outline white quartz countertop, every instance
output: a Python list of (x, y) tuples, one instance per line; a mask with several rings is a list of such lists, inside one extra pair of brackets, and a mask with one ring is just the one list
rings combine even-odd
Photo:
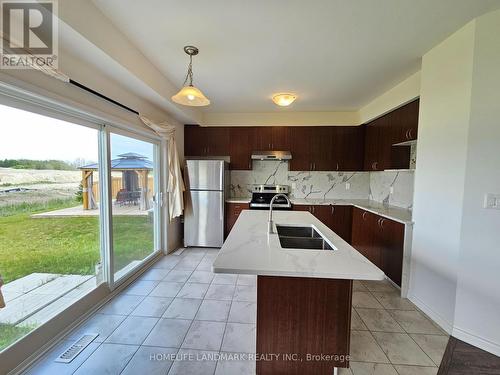
[[(393, 206), (389, 206), (375, 201), (364, 199), (355, 200), (343, 199), (313, 199), (291, 198), (291, 203), (295, 205), (351, 205), (404, 224), (413, 224), (412, 217), (412, 212), (411, 210)], [(228, 203), (249, 203), (251, 198), (230, 198), (225, 201)]]
[(213, 264), (213, 272), (220, 273), (253, 274), (257, 275), (278, 276), (307, 277), (339, 279), (372, 280), (381, 280), (385, 277), (383, 272), (309, 212), (299, 211), (273, 211), (273, 220), (275, 224), (303, 226), (311, 225), (331, 243), (336, 250), (282, 249), (277, 233), (267, 234), (268, 216), (268, 211), (254, 210), (243, 210), (226, 240)]
[(412, 212), (411, 210), (398, 207), (385, 205), (381, 203), (370, 200), (349, 200), (339, 199), (335, 200), (331, 199), (301, 199), (293, 198), (291, 200), (292, 204), (299, 205), (351, 205), (390, 219), (405, 224), (412, 224)]
[(227, 204), (228, 203), (239, 203), (246, 204), (250, 203), (251, 198), (229, 198), (225, 200)]

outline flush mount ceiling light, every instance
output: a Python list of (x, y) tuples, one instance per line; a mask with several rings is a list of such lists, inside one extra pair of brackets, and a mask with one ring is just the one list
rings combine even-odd
[[(175, 95), (171, 98), (174, 102), (182, 105), (191, 106), (206, 106), (210, 104), (210, 100), (197, 88), (193, 84), (192, 57), (198, 54), (199, 52), (198, 48), (193, 46), (185, 46), (184, 49), (185, 53), (189, 55), (190, 61), (188, 66), (188, 70), (183, 84), (183, 88)], [(185, 84), (189, 81), (189, 85)]]
[(297, 97), (295, 94), (289, 93), (280, 93), (273, 95), (272, 99), (275, 104), (279, 106), (288, 106), (294, 102)]

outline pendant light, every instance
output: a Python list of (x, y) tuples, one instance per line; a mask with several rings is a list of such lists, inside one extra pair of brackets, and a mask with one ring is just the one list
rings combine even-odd
[[(193, 84), (192, 57), (198, 54), (199, 52), (198, 48), (193, 46), (185, 46), (184, 49), (185, 53), (189, 55), (190, 61), (188, 66), (188, 70), (181, 90), (171, 98), (174, 102), (182, 105), (191, 106), (206, 106), (210, 104), (210, 100), (197, 88)], [(189, 81), (189, 85), (185, 84)]]

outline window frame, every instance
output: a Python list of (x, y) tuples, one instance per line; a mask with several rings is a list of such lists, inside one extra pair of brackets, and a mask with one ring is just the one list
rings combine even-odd
[[(164, 171), (167, 156), (166, 143), (152, 131), (141, 129), (113, 115), (97, 114), (101, 112), (77, 103), (68, 103), (62, 98), (54, 98), (53, 93), (47, 91), (45, 95), (38, 93), (42, 90), (33, 85), (19, 83), (19, 86), (0, 79), (0, 104), (54, 118), (98, 130), (99, 179), (106, 183), (99, 184), (99, 190), (101, 203), (99, 208), (100, 212), (99, 224), (101, 261), (103, 265), (103, 282), (90, 292), (61, 312), (21, 338), (0, 352), (0, 373), (15, 372), (24, 370), (69, 332), (140, 275), (167, 249), (168, 219), (163, 226), (167, 206), (163, 201), (163, 196), (166, 196), (166, 181)], [(110, 169), (110, 131), (155, 144), (155, 188), (157, 193), (155, 216), (155, 250), (139, 264), (116, 283), (113, 277), (113, 256)]]

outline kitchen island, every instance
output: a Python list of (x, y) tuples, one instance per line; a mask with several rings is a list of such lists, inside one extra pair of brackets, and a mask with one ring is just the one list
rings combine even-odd
[[(300, 374), (331, 375), (336, 367), (349, 367), (349, 346), (353, 280), (382, 280), (385, 274), (309, 212), (285, 211), (273, 212), (273, 234), (268, 234), (268, 211), (245, 210), (240, 215), (213, 264), (213, 272), (220, 273), (250, 274), (257, 275), (257, 374)], [(308, 228), (310, 236), (304, 233), (304, 228)]]

